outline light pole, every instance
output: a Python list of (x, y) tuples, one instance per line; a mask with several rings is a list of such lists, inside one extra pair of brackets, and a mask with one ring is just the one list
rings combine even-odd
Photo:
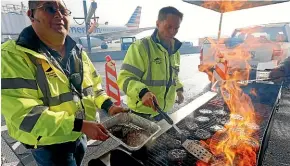
[(92, 2), (88, 13), (87, 10), (86, 0), (83, 0), (84, 16), (86, 29), (87, 39), (88, 48), (88, 52), (91, 53), (91, 47), (90, 36), (88, 32), (90, 21), (90, 20), (95, 12), (95, 11), (97, 7), (97, 3), (94, 1)]

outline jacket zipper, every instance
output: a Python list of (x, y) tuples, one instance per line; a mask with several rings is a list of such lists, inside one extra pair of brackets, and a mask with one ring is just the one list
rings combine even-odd
[(39, 142), (42, 137), (43, 136), (38, 136), (36, 144), (34, 145), (34, 149), (37, 149), (37, 146)]
[[(166, 90), (164, 96), (164, 105), (163, 110), (165, 110), (166, 106), (166, 97), (169, 90), (170, 84), (172, 77), (171, 78), (172, 73), (170, 67), (171, 66), (170, 55), (169, 56), (169, 60), (168, 58), (169, 62), (169, 79), (166, 85)], [(166, 80), (168, 77), (168, 66), (166, 54), (165, 52), (166, 69)]]

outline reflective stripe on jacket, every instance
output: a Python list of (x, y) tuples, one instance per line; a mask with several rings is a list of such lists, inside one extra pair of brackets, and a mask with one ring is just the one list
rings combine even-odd
[[(1, 58), (2, 106), (2, 114), (4, 115), (8, 129), (9, 135), (15, 139), (25, 144), (32, 145), (45, 145), (56, 144), (70, 141), (74, 141), (81, 136), (80, 132), (72, 131), (74, 125), (74, 121), (78, 111), (82, 109), (80, 101), (75, 102), (70, 86), (69, 81), (65, 74), (52, 64), (44, 55), (18, 45), (14, 41), (10, 40), (3, 44), (1, 50)], [(83, 81), (82, 85), (83, 91), (83, 97), (82, 101), (84, 106), (85, 119), (90, 120), (96, 120), (96, 108), (100, 109), (103, 102), (109, 98), (102, 89), (101, 84), (101, 76), (96, 72), (94, 67), (85, 52), (82, 52), (83, 71)], [(32, 62), (34, 58), (35, 62)]]
[[(123, 62), (118, 78), (118, 84), (120, 88), (127, 96), (127, 102), (129, 107), (137, 112), (141, 113), (150, 114), (155, 116), (159, 113), (153, 111), (152, 108), (147, 107), (143, 105), (141, 99), (139, 98), (139, 94), (142, 89), (146, 88), (155, 94), (159, 103), (161, 108), (166, 112), (170, 110), (175, 102), (176, 95), (176, 91), (184, 86), (180, 82), (178, 77), (180, 62), (180, 54), (177, 50), (170, 55), (166, 49), (159, 43), (155, 42), (153, 37), (148, 37), (143, 39), (139, 40), (132, 44), (128, 50)], [(180, 44), (178, 48), (179, 50)]]

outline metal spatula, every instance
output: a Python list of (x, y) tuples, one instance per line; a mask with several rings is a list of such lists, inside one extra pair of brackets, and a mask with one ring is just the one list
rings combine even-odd
[(185, 142), (182, 143), (182, 146), (190, 153), (196, 157), (200, 160), (204, 161), (204, 162), (208, 163), (213, 156), (210, 152), (198, 143), (198, 141), (194, 140), (192, 140), (186, 139)]

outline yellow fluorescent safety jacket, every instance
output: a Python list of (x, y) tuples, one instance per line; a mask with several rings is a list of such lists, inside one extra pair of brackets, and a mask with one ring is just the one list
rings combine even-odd
[(86, 53), (82, 51), (81, 55), (83, 64), (83, 80), (82, 84), (83, 92), (83, 98), (77, 102), (73, 101), (73, 96), (68, 79), (65, 74), (53, 65), (44, 55), (18, 45), (14, 41), (10, 40), (3, 44), (1, 50), (1, 59), (2, 107), (2, 114), (4, 115), (8, 129), (9, 135), (15, 139), (27, 145), (48, 145), (74, 141), (81, 136), (81, 132), (72, 131), (77, 111), (81, 108), (81, 101), (83, 102), (85, 115), (85, 119), (93, 121), (96, 119), (96, 108), (100, 109), (103, 102), (109, 98), (102, 89), (101, 84), (101, 76), (96, 72), (94, 67)]
[(154, 111), (150, 108), (143, 105), (139, 95), (142, 89), (147, 88), (156, 95), (158, 101), (161, 108), (163, 108), (165, 112), (169, 111), (173, 106), (175, 102), (176, 95), (176, 91), (183, 90), (183, 86), (180, 81), (178, 77), (180, 62), (180, 54), (178, 50), (182, 44), (175, 38), (175, 44), (173, 52), (169, 53), (159, 42), (157, 36), (157, 31), (155, 31), (153, 35), (149, 37), (138, 40), (130, 46), (124, 59), (117, 81), (120, 88), (127, 96), (127, 102), (129, 107), (133, 110), (140, 113), (150, 114), (155, 117), (158, 113)]

